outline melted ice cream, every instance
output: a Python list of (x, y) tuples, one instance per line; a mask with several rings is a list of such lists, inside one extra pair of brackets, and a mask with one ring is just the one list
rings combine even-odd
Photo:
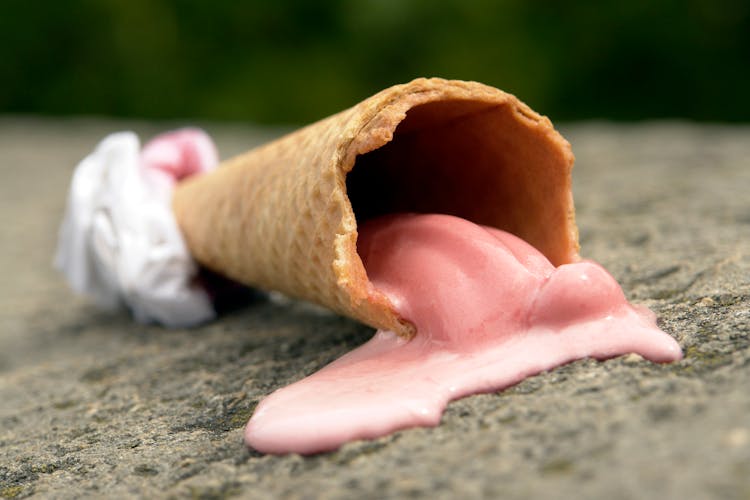
[(399, 312), (417, 326), (417, 335), (410, 341), (379, 330), (371, 340), (305, 379), (274, 392), (260, 403), (244, 432), (247, 445), (266, 453), (311, 453), (332, 450), (351, 440), (376, 438), (402, 428), (437, 425), (448, 402), (467, 395), (499, 390), (545, 370), (585, 357), (604, 359), (632, 352), (659, 363), (678, 360), (683, 355), (676, 341), (657, 327), (654, 314), (646, 309), (628, 304), (617, 282), (598, 264), (588, 261), (554, 267), (541, 253), (514, 235), (451, 216), (402, 214), (373, 220), (361, 227), (358, 248), (372, 284), (390, 298)]

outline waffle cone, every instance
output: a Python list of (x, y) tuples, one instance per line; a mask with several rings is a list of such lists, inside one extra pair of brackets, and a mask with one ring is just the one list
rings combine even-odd
[(414, 333), (413, 325), (398, 314), (389, 300), (371, 285), (357, 251), (357, 223), (374, 216), (401, 211), (451, 214), (514, 233), (536, 247), (557, 266), (579, 258), (570, 176), (574, 159), (569, 144), (553, 128), (549, 120), (535, 113), (512, 95), (478, 83), (437, 79), (417, 79), (407, 84), (391, 87), (344, 111), (225, 162), (212, 173), (187, 179), (175, 188), (173, 209), (190, 251), (199, 263), (244, 284), (278, 291), (322, 305), (370, 325), (406, 336)]

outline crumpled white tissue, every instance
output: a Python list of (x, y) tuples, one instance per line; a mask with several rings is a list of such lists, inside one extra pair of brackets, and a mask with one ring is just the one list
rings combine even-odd
[(218, 162), (216, 150), (208, 135), (198, 129), (183, 129), (157, 137), (141, 151), (138, 137), (133, 132), (122, 132), (109, 135), (76, 167), (70, 188), (65, 215), (60, 230), (54, 266), (63, 272), (73, 290), (92, 299), (103, 308), (114, 309), (127, 306), (139, 322), (156, 322), (172, 327), (190, 326), (215, 318), (214, 307), (208, 294), (195, 280), (198, 269), (185, 244), (171, 209), (171, 196), (174, 184), (182, 177), (214, 168)]

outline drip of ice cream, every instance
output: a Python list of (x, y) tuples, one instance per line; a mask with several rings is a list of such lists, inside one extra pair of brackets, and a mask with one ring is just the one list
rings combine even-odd
[(437, 425), (447, 402), (472, 394), (499, 390), (545, 370), (585, 357), (604, 359), (633, 352), (658, 363), (678, 360), (683, 355), (676, 341), (656, 326), (655, 317), (648, 309), (629, 305), (616, 281), (600, 265), (587, 261), (554, 267), (539, 251), (509, 233), (480, 226), (453, 216), (400, 214), (374, 220), (361, 229), (358, 248), (371, 282), (391, 299), (399, 312), (417, 326), (417, 335), (409, 341), (385, 331), (378, 331), (370, 341), (303, 380), (274, 392), (260, 403), (245, 431), (246, 444), (264, 453), (308, 453), (332, 450), (351, 440), (376, 438), (403, 428)]
[(145, 145), (141, 153), (141, 160), (145, 169), (156, 170), (166, 174), (169, 181), (173, 184), (192, 175), (203, 173), (213, 170), (218, 164), (218, 153), (214, 144), (210, 137), (200, 129), (190, 128), (184, 128), (162, 134), (154, 138)]

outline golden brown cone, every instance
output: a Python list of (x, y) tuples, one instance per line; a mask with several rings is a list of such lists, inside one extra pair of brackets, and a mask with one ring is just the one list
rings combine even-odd
[(173, 201), (174, 212), (191, 253), (201, 264), (243, 283), (315, 302), (372, 326), (408, 336), (414, 333), (413, 324), (398, 315), (389, 300), (371, 285), (357, 252), (357, 220), (398, 211), (446, 213), (512, 232), (535, 246), (557, 265), (578, 259), (578, 246), (570, 177), (574, 160), (569, 143), (553, 129), (551, 123), (511, 95), (476, 82), (452, 81), (434, 78), (416, 80), (384, 90), (353, 107), (227, 161), (212, 173), (187, 179), (176, 188)]

